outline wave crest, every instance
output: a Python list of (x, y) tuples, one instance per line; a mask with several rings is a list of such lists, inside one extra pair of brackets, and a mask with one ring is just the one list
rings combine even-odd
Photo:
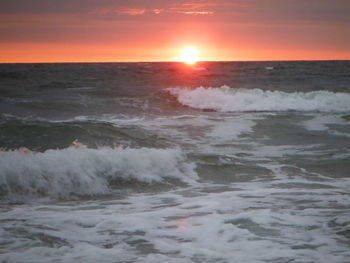
[(90, 196), (107, 194), (110, 192), (112, 183), (119, 180), (124, 181), (136, 181), (148, 183), (161, 182), (166, 178), (173, 178), (178, 179), (184, 182), (190, 182), (197, 178), (194, 164), (186, 162), (186, 157), (180, 150), (170, 149), (152, 149), (148, 148), (134, 149), (73, 149), (69, 148), (60, 150), (49, 150), (43, 153), (23, 153), (19, 151), (14, 151), (0, 152), (0, 194), (7, 196), (48, 196), (54, 198), (67, 198), (73, 196)]
[(219, 87), (199, 87), (194, 89), (184, 88), (169, 88), (168, 92), (177, 98), (178, 101), (183, 105), (198, 109), (208, 109), (223, 112), (235, 112), (258, 111), (294, 111), (311, 112), (315, 111), (320, 112), (346, 112), (350, 111), (350, 94), (346, 93), (325, 91), (299, 92), (288, 93), (280, 91), (266, 91), (259, 89), (234, 89), (227, 86)]

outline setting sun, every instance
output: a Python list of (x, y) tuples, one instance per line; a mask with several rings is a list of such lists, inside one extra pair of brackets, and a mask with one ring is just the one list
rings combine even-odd
[(185, 48), (184, 50), (183, 48), (181, 55), (180, 60), (185, 63), (191, 65), (195, 64), (198, 60), (199, 58), (197, 49), (193, 48)]

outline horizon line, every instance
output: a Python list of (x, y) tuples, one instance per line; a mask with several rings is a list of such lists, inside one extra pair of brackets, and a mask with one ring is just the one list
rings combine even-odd
[[(80, 64), (101, 63), (185, 63), (181, 61), (165, 61), (167, 60), (161, 61), (150, 61), (144, 60), (146, 61), (70, 61), (46, 62), (42, 61), (24, 62), (0, 62), (0, 64)], [(316, 61), (314, 62), (321, 61), (350, 61), (350, 59), (278, 59), (274, 60), (209, 60), (197, 61), (197, 63), (196, 64), (212, 62), (299, 62)]]

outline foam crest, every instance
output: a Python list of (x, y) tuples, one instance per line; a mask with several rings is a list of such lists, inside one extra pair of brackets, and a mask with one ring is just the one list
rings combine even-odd
[(259, 89), (234, 89), (226, 86), (220, 87), (199, 87), (194, 89), (184, 88), (171, 88), (167, 90), (174, 95), (181, 104), (198, 109), (209, 109), (222, 112), (234, 112), (257, 111), (283, 111), (322, 112), (346, 112), (350, 111), (350, 93), (338, 93), (326, 91), (300, 92), (287, 93), (280, 91), (266, 91)]
[(14, 151), (0, 152), (0, 193), (9, 196), (48, 196), (54, 198), (65, 198), (73, 196), (91, 196), (105, 194), (110, 192), (112, 184), (119, 181), (136, 181), (148, 183), (161, 182), (166, 178), (173, 178), (178, 179), (184, 182), (190, 182), (198, 177), (194, 170), (195, 166), (194, 164), (186, 162), (186, 157), (180, 150), (172, 149), (153, 149), (149, 148), (133, 149), (90, 149), (86, 148), (74, 149), (69, 148), (60, 150), (49, 150), (43, 153), (25, 153), (18, 151)]

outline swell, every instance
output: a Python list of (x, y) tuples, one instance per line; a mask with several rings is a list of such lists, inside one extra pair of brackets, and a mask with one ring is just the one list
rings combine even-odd
[(53, 121), (36, 118), (23, 118), (5, 115), (0, 115), (0, 148), (14, 150), (22, 147), (26, 147), (36, 151), (43, 151), (56, 148), (63, 149), (69, 146), (74, 140), (78, 140), (91, 148), (96, 148), (99, 146), (112, 146), (116, 144), (121, 144), (125, 146), (138, 147), (163, 148), (167, 146), (159, 142), (147, 131), (139, 127), (135, 127), (131, 125), (119, 125), (124, 119), (113, 118), (110, 120), (102, 116), (98, 118), (78, 117), (69, 120), (61, 121)]

